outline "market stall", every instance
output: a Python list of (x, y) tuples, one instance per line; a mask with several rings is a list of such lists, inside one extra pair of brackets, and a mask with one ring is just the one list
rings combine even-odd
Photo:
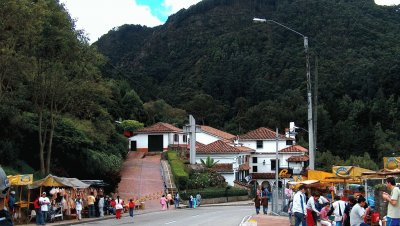
[(35, 190), (39, 189), (38, 195), (45, 191), (50, 195), (52, 206), (51, 211), (54, 212), (50, 214), (51, 218), (50, 220), (54, 220), (54, 218), (60, 217), (62, 220), (64, 216), (64, 212), (67, 215), (71, 215), (74, 208), (75, 210), (75, 204), (74, 200), (79, 193), (82, 197), (86, 194), (85, 190), (90, 186), (76, 178), (71, 178), (59, 177), (49, 174), (48, 176), (40, 180), (34, 182), (27, 187), (31, 190)]
[(27, 188), (27, 186), (33, 183), (33, 175), (31, 174), (25, 174), (21, 175), (11, 175), (7, 176), (8, 181), (9, 179), (11, 189), (8, 190), (8, 193), (7, 197), (10, 197), (10, 193), (11, 191), (15, 192), (16, 198), (15, 196), (16, 201), (14, 205), (14, 210), (15, 208), (13, 215), (14, 219), (18, 222), (22, 222), (26, 218), (27, 218), (29, 214), (30, 194)]

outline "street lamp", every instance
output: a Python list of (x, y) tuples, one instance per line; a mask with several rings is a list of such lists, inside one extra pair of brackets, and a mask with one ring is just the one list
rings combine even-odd
[(253, 22), (264, 23), (271, 22), (276, 24), (299, 35), (303, 37), (304, 41), (304, 46), (306, 58), (306, 70), (307, 88), (307, 92), (308, 114), (308, 127), (309, 149), (309, 167), (312, 171), (315, 167), (315, 150), (314, 135), (313, 118), (311, 86), (310, 69), (310, 64), (309, 60), (310, 56), (309, 54), (308, 37), (297, 31), (280, 23), (273, 20), (269, 20), (258, 18), (253, 18)]

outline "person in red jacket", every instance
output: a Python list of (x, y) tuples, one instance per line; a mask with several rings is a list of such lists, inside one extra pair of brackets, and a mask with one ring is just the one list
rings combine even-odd
[(36, 216), (35, 215), (36, 224), (39, 225), (40, 225), (41, 219), (40, 221), (41, 213), (41, 206), (39, 202), (39, 197), (41, 196), (37, 196), (37, 197), (33, 203), (34, 205)]
[(131, 198), (128, 204), (130, 218), (131, 216), (133, 218), (134, 213), (135, 203)]

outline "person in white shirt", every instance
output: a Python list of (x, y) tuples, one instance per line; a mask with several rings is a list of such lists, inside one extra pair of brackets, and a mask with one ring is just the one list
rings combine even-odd
[(295, 226), (299, 226), (300, 224), (303, 226), (307, 226), (306, 219), (306, 201), (305, 203), (306, 198), (304, 194), (306, 188), (303, 184), (299, 186), (299, 189), (293, 198), (292, 213), (294, 214), (295, 220)]
[[(312, 218), (312, 220), (314, 223), (314, 225), (317, 225), (317, 218), (320, 213), (316, 208), (315, 203), (319, 198), (319, 194), (316, 192), (312, 192), (312, 194), (310, 198), (308, 199), (307, 204), (307, 208), (308, 214), (310, 214), (309, 218)], [(307, 226), (311, 226), (313, 225), (309, 225)], [(311, 219), (310, 221), (307, 222), (311, 222)]]
[(48, 213), (50, 203), (51, 203), (49, 199), (46, 195), (46, 192), (43, 192), (41, 197), (39, 199), (39, 203), (41, 207), (41, 223), (43, 226), (46, 222), (47, 218), (47, 211)]
[(81, 218), (81, 214), (83, 206), (83, 201), (80, 195), (81, 194), (77, 194), (77, 198), (75, 199), (76, 211), (76, 216), (79, 221), (80, 221), (82, 217)]
[(364, 219), (367, 211), (364, 208), (366, 201), (364, 197), (359, 197), (357, 201), (357, 204), (354, 205), (350, 213), (350, 225), (353, 226), (368, 226), (368, 224), (364, 223)]
[(329, 216), (332, 212), (333, 211), (334, 217), (334, 221), (336, 222), (336, 226), (342, 226), (343, 224), (342, 225), (343, 220), (344, 212), (346, 206), (346, 202), (341, 200), (339, 196), (335, 196), (334, 199), (336, 200), (332, 205), (332, 211), (331, 210), (328, 214)]
[(98, 202), (98, 205), (99, 209), (100, 217), (104, 217), (104, 196), (102, 195), (101, 194)]

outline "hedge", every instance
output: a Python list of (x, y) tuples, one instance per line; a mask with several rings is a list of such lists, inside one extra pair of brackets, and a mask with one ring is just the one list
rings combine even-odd
[(185, 190), (187, 187), (189, 176), (185, 169), (185, 166), (183, 162), (178, 158), (176, 151), (171, 151), (170, 149), (167, 153), (167, 157), (170, 165), (171, 166), (171, 170), (175, 180), (175, 182), (179, 190)]
[(246, 189), (242, 189), (233, 187), (221, 188), (214, 187), (210, 187), (210, 188), (201, 189), (187, 190), (186, 192), (180, 193), (180, 197), (185, 200), (189, 200), (188, 199), (191, 194), (194, 198), (197, 193), (199, 193), (200, 194), (202, 198), (213, 198), (239, 196), (243, 196), (248, 195), (248, 190)]

